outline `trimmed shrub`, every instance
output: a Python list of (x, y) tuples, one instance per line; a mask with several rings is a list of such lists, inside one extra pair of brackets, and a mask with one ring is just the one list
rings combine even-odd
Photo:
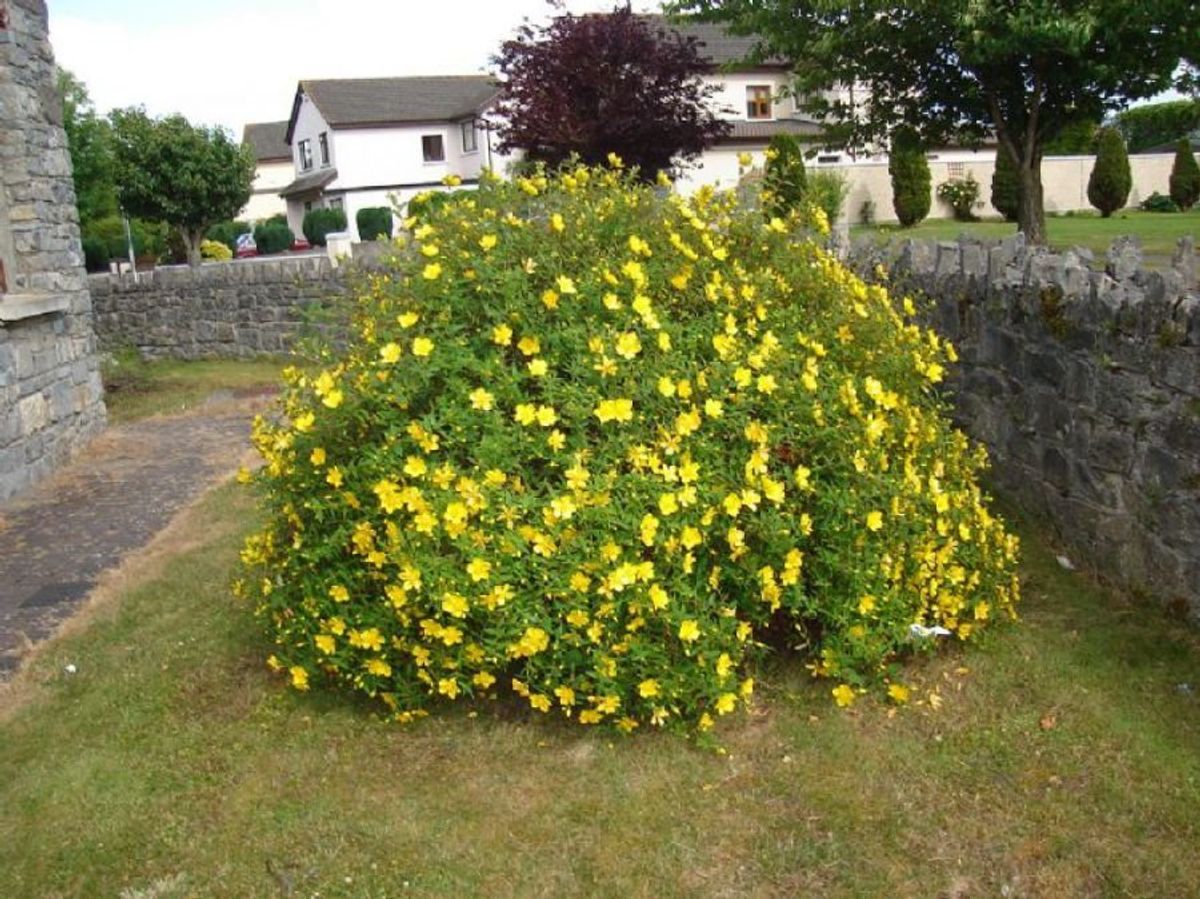
[(282, 252), (290, 249), (295, 239), (294, 233), (284, 224), (269, 221), (257, 226), (254, 231), (254, 238), (257, 250), (261, 254), (270, 254)]
[(201, 242), (201, 255), (204, 260), (225, 261), (232, 259), (233, 255), (233, 251), (224, 243), (220, 241), (206, 239)]
[(928, 216), (932, 203), (932, 178), (924, 150), (916, 136), (909, 131), (901, 130), (895, 134), (889, 158), (889, 173), (891, 180), (894, 206), (900, 225), (910, 227), (918, 223)]
[(995, 167), (991, 184), (991, 205), (1009, 222), (1017, 222), (1019, 210), (1019, 181), (1017, 167), (1006, 150), (1001, 146), (997, 151)]
[(1143, 211), (1161, 213), (1175, 213), (1180, 211), (1179, 207), (1171, 197), (1155, 191), (1143, 201), (1138, 207)]
[(807, 181), (803, 153), (799, 143), (792, 135), (783, 134), (772, 137), (766, 152), (763, 202), (768, 215), (785, 217), (793, 211), (801, 208), (806, 196)]
[(206, 235), (209, 240), (219, 241), (225, 245), (232, 253), (236, 252), (238, 237), (243, 234), (250, 233), (252, 229), (249, 223), (242, 221), (225, 221), (210, 227)]
[(663, 195), (616, 170), (577, 168), (504, 182), (488, 179), (468, 197), (444, 203), (413, 231), (413, 245), (360, 286), (349, 344), (313, 370), (285, 372), (284, 419), (258, 419), (253, 438), (266, 463), (257, 474), (266, 526), (246, 542), (237, 592), (249, 598), (275, 646), (268, 663), (298, 689), (332, 685), (373, 696), (404, 721), (442, 702), (503, 693), (543, 712), (628, 731), (645, 724), (704, 731), (751, 696), (754, 663), (770, 645), (802, 652), (842, 706), (873, 688), (902, 703), (909, 695), (898, 659), (935, 641), (918, 636), (936, 625), (964, 640), (1013, 611), (1017, 543), (991, 511), (977, 481), (985, 454), (950, 424), (937, 386), (955, 356), (952, 347), (918, 324), (916, 307), (860, 280), (795, 225), (738, 207), (733, 194), (703, 189), (691, 198)]
[(343, 231), (347, 226), (347, 220), (344, 210), (331, 208), (311, 209), (305, 214), (302, 224), (302, 230), (305, 237), (312, 246), (325, 246), (327, 234)]
[(955, 220), (962, 222), (968, 222), (975, 221), (974, 209), (979, 205), (980, 186), (971, 172), (967, 174), (965, 178), (955, 178), (942, 183), (937, 187), (937, 197), (951, 206)]
[(843, 204), (850, 189), (845, 175), (838, 171), (827, 169), (817, 169), (808, 175), (806, 197), (811, 204), (823, 212), (828, 224), (836, 223), (841, 216)]
[(387, 207), (367, 207), (359, 210), (356, 214), (356, 223), (360, 239), (364, 241), (370, 241), (381, 237), (390, 238), (393, 232), (393, 218), (391, 209)]
[(1181, 139), (1178, 143), (1175, 157), (1169, 180), (1169, 191), (1171, 199), (1181, 210), (1189, 210), (1200, 198), (1200, 167), (1192, 151), (1189, 139)]
[(1115, 211), (1125, 207), (1132, 187), (1132, 177), (1124, 140), (1116, 128), (1103, 128), (1099, 134), (1097, 156), (1087, 186), (1088, 201), (1101, 212), (1102, 217), (1107, 218)]

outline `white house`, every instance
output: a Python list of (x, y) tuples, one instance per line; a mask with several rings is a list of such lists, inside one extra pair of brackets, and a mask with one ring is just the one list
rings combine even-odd
[(286, 140), (288, 121), (265, 123), (252, 123), (245, 126), (243, 133), (243, 143), (249, 146), (254, 154), (256, 162), (256, 172), (249, 201), (239, 215), (239, 219), (253, 222), (286, 212), (286, 204), (279, 195), (280, 190), (289, 184), (294, 177), (291, 148)]
[(504, 161), (495, 153), (493, 137), (484, 116), (498, 92), (493, 80), (484, 75), (300, 81), (285, 135), (291, 150), (293, 179), (278, 193), (286, 200), (289, 226), (299, 235), (305, 213), (314, 207), (342, 208), (346, 213), (349, 229), (357, 238), (356, 213), (366, 207), (402, 205), (418, 193), (441, 184), (446, 175), (458, 175), (465, 186), (477, 183), (482, 168), (502, 169)]

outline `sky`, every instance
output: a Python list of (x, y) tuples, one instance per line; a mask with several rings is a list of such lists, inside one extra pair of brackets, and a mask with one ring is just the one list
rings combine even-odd
[[(300, 79), (478, 73), (486, 70), (489, 58), (526, 18), (544, 22), (553, 11), (545, 0), (206, 0), (202, 4), (177, 0), (48, 0), (51, 40), (58, 64), (85, 82), (98, 111), (141, 104), (154, 115), (179, 112), (195, 123), (224, 125), (239, 136), (245, 123), (288, 119), (297, 83)], [(611, 10), (613, 0), (567, 0), (565, 7), (573, 13)], [(658, 2), (633, 2), (636, 11), (654, 11)]]

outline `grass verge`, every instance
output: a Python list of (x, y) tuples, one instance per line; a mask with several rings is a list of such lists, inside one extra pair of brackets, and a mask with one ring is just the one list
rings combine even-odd
[(102, 371), (108, 415), (110, 423), (123, 423), (152, 416), (187, 413), (208, 404), (227, 402), (262, 395), (277, 389), (285, 360), (271, 358), (247, 360), (144, 360), (134, 351), (122, 351), (111, 355)]
[[(1089, 249), (1101, 259), (1113, 240), (1121, 236), (1132, 234), (1140, 238), (1147, 261), (1162, 266), (1167, 265), (1179, 238), (1190, 235), (1200, 242), (1200, 207), (1185, 213), (1148, 213), (1132, 210), (1117, 213), (1107, 219), (1086, 213), (1069, 216), (1052, 216), (1047, 218), (1048, 239), (1051, 246), (1059, 250), (1079, 245)], [(856, 226), (851, 230), (854, 237), (872, 235), (882, 240), (911, 238), (929, 240), (952, 240), (964, 233), (986, 240), (998, 241), (1016, 232), (1016, 224), (995, 220), (966, 223), (949, 220), (927, 220), (907, 230), (896, 225)]]
[(1200, 651), (1195, 633), (1059, 568), (1049, 550), (1025, 527), (1025, 621), (992, 633), (983, 644), (911, 664), (921, 703), (894, 713), (870, 701), (842, 713), (796, 663), (780, 662), (763, 672), (758, 712), (722, 722), (725, 756), (699, 750), (678, 738), (647, 734), (619, 740), (494, 704), (446, 712), (407, 728), (382, 723), (362, 704), (322, 693), (296, 694), (268, 675), (261, 661), (268, 651), (227, 589), (241, 536), (255, 518), (249, 494), (227, 485), (193, 508), (178, 541), (192, 546), (94, 614), (91, 625), (46, 645), (13, 689), (29, 698), (18, 706), (0, 696), (0, 861), (7, 896), (179, 896), (610, 895), (615, 896), (834, 895), (945, 896), (1189, 895), (1196, 889), (1200, 835)]

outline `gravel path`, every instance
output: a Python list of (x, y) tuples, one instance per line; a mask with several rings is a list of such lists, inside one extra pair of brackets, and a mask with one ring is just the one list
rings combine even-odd
[(12, 673), (32, 644), (49, 636), (85, 599), (103, 571), (119, 564), (126, 554), (145, 545), (182, 508), (218, 479), (234, 470), (249, 448), (250, 412), (241, 409), (228, 412), (152, 419), (111, 427), (59, 472), (24, 493), (0, 505), (0, 681)]

